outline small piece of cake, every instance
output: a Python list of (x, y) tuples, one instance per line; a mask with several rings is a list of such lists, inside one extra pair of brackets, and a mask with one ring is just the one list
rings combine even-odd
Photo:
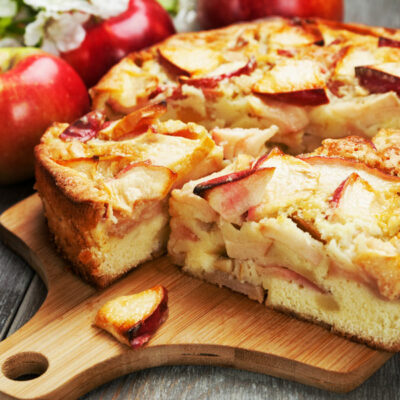
[(138, 348), (146, 344), (159, 327), (168, 318), (168, 292), (163, 286), (159, 285), (152, 288), (136, 294), (126, 296), (122, 296), (109, 301), (102, 306), (96, 314), (95, 325), (105, 330), (115, 337), (119, 341), (133, 348)]
[(117, 121), (109, 122), (101, 112), (93, 112), (72, 124), (54, 124), (44, 135), (35, 150), (36, 160), (36, 187), (43, 202), (47, 222), (57, 247), (70, 262), (73, 269), (85, 279), (99, 287), (105, 287), (134, 267), (161, 254), (165, 251), (169, 231), (168, 198), (171, 189), (179, 187), (188, 180), (195, 179), (222, 168), (222, 149), (213, 142), (205, 128), (192, 123), (173, 121), (158, 122), (158, 117), (165, 112), (165, 104), (159, 104), (140, 109)]
[(400, 138), (400, 131), (382, 131), (371, 141), (357, 137), (326, 141), (315, 152), (295, 157), (283, 153), (277, 149), (258, 159), (241, 155), (228, 167), (205, 178), (187, 183), (179, 190), (174, 190), (170, 200), (171, 232), (168, 248), (172, 260), (190, 274), (240, 292), (275, 309), (291, 313), (301, 318), (331, 326), (333, 330), (376, 347), (392, 351), (400, 351), (400, 183), (398, 161)]

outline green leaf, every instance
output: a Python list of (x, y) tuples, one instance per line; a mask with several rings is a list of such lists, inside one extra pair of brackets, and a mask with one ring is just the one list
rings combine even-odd
[(158, 0), (159, 3), (170, 13), (174, 15), (176, 15), (178, 11), (179, 7), (179, 1), (177, 0)]
[(17, 15), (12, 18), (0, 18), (0, 38), (5, 37), (14, 37), (18, 39), (22, 38), (24, 34), (26, 26), (35, 19), (36, 12), (31, 7), (24, 5), (22, 0), (17, 0)]
[(6, 31), (7, 31), (8, 26), (12, 23), (12, 18), (10, 17), (8, 18), (0, 18), (0, 38), (4, 36)]

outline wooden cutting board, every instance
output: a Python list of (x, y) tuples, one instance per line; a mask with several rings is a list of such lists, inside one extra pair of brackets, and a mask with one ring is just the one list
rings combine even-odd
[[(33, 195), (5, 212), (0, 218), (2, 239), (26, 260), (41, 276), (48, 288), (47, 298), (32, 320), (0, 344), (0, 394), (19, 399), (73, 399), (110, 380), (133, 371), (155, 366), (178, 364), (201, 364), (225, 366), (263, 373), (300, 382), (329, 390), (345, 392), (353, 389), (363, 382), (391, 357), (391, 353), (377, 351), (337, 336), (318, 326), (297, 320), (286, 315), (272, 311), (242, 295), (203, 282), (183, 274), (164, 257), (141, 266), (107, 289), (100, 292), (83, 282), (67, 270), (68, 265), (56, 252), (50, 241), (38, 195)], [(117, 296), (138, 292), (156, 285), (163, 284), (169, 291), (169, 317), (145, 348), (134, 350), (120, 343), (107, 333), (93, 326), (94, 315), (104, 302)], [(20, 380), (32, 374), (34, 379)]]

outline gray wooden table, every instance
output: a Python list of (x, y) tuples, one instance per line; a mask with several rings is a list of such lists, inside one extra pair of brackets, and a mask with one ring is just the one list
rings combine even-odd
[[(81, 400), (111, 399), (115, 400), (138, 399), (281, 399), (360, 399), (378, 399), (387, 400), (400, 399), (400, 356), (398, 353), (361, 386), (349, 394), (341, 395), (327, 392), (295, 383), (259, 374), (219, 367), (181, 366), (155, 368), (127, 375), (106, 384), (83, 396)], [(46, 296), (46, 290), (42, 282), (26, 263), (0, 243), (0, 341), (11, 334), (33, 316)], [(346, 20), (371, 24), (388, 26), (400, 28), (400, 0), (346, 0)], [(23, 184), (0, 188), (0, 212), (32, 193), (33, 180)]]

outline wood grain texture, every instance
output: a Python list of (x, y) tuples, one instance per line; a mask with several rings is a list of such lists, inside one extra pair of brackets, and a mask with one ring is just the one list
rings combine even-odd
[[(67, 265), (55, 251), (49, 240), (39, 197), (34, 195), (13, 207), (0, 217), (2, 238), (34, 267), (46, 283), (49, 293), (41, 308), (31, 321), (0, 344), (0, 392), (20, 399), (73, 399), (104, 382), (131, 371), (160, 365), (179, 364), (200, 364), (226, 366), (264, 373), (335, 391), (349, 391), (358, 386), (390, 358), (393, 354), (374, 350), (332, 334), (319, 326), (297, 320), (271, 310), (236, 293), (210, 285), (183, 274), (164, 257), (143, 265), (104, 291), (97, 291), (66, 270)], [(118, 296), (139, 292), (157, 284), (163, 284), (169, 291), (169, 317), (146, 347), (134, 351), (116, 341), (107, 333), (93, 326), (94, 315), (103, 303)], [(45, 373), (35, 379), (22, 382), (14, 379), (22, 375), (43, 372), (49, 363)]]

